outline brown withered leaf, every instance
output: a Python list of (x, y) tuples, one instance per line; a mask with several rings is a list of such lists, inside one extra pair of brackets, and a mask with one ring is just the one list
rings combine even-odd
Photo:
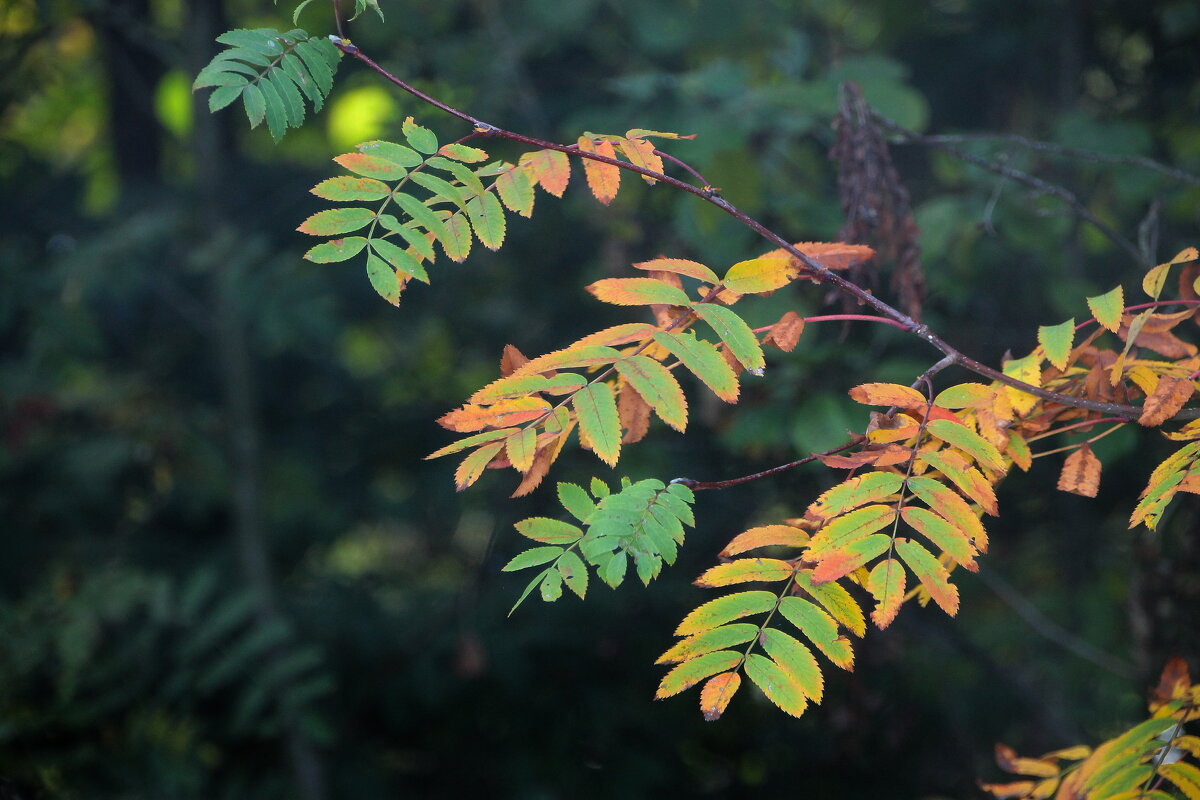
[(1139, 424), (1149, 427), (1156, 427), (1173, 416), (1180, 410), (1195, 391), (1194, 383), (1188, 379), (1163, 376), (1159, 380), (1154, 392), (1146, 399), (1142, 413), (1138, 420)]
[(530, 360), (513, 345), (506, 344), (503, 349), (500, 365), (500, 369), (501, 377), (507, 377)]
[(763, 341), (763, 345), (771, 345), (785, 352), (791, 352), (796, 346), (805, 326), (805, 318), (793, 311), (788, 311), (772, 326), (771, 330)]
[(1089, 445), (1085, 443), (1065, 460), (1057, 485), (1058, 490), (1092, 498), (1097, 496), (1101, 470), (1101, 463), (1092, 451)]
[(650, 406), (631, 384), (622, 379), (618, 395), (618, 413), (620, 424), (625, 432), (622, 438), (622, 443), (629, 444), (637, 442), (644, 438), (649, 428), (651, 410)]

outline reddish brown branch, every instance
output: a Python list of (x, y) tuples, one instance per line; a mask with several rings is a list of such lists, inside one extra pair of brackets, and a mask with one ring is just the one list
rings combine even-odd
[(801, 459), (748, 475), (727, 480), (706, 482), (683, 478), (673, 479), (671, 483), (686, 486), (694, 491), (724, 489), (779, 474), (811, 462), (818, 459), (850, 448), (865, 441), (865, 437), (859, 434), (854, 434), (850, 440), (836, 447), (820, 453), (815, 453)]
[[(479, 135), (497, 137), (547, 150), (553, 150), (607, 164), (648, 177), (698, 197), (721, 209), (775, 246), (784, 250), (805, 267), (808, 277), (832, 286), (894, 321), (895, 326), (920, 338), (939, 350), (954, 363), (982, 376), (1053, 403), (1135, 420), (1142, 415), (1142, 408), (1075, 397), (1047, 390), (1013, 378), (962, 353), (928, 328), (856, 284), (844, 278), (731, 204), (707, 185), (698, 187), (671, 176), (603, 155), (580, 151), (577, 146), (554, 143), (506, 130), (481, 120), (442, 102), (408, 84), (382, 67), (346, 39), (334, 39), (333, 43), (345, 54), (355, 58), (394, 85), (433, 106), (470, 124)], [(1188, 409), (1175, 415), (1173, 419), (1182, 420), (1200, 417), (1200, 409)]]

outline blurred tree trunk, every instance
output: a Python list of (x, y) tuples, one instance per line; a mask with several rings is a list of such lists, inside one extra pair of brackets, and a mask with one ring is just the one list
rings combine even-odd
[[(224, 389), (225, 422), (228, 435), (229, 475), (235, 548), (244, 578), (258, 597), (258, 617), (264, 622), (280, 618), (268, 538), (261, 511), (261, 451), (253, 357), (248, 336), (244, 297), (245, 259), (230, 258), (214, 267), (214, 342)], [(221, 122), (209, 113), (199, 93), (194, 101), (194, 151), (200, 211), (204, 229), (211, 238), (229, 226), (222, 192), (231, 151), (220, 130)], [(305, 800), (324, 800), (322, 764), (318, 753), (293, 713), (283, 710), (286, 746), (299, 797)], [(212, 56), (213, 39), (226, 29), (221, 0), (193, 0), (190, 4), (184, 44), (190, 74), (199, 71)]]

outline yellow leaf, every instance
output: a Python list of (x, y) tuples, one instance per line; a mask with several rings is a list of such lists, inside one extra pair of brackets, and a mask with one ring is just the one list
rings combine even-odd
[(885, 383), (867, 383), (855, 387), (849, 390), (850, 397), (857, 402), (865, 405), (888, 406), (894, 406), (907, 409), (925, 409), (929, 402), (927, 398), (916, 390), (904, 385)]
[[(1008, 376), (1037, 387), (1041, 388), (1041, 356), (1035, 352), (1023, 358), (1010, 360), (1004, 365), (1003, 373)], [(1017, 414), (1024, 416), (1037, 404), (1039, 398), (1033, 395), (1016, 388), (1006, 386), (1005, 389), (1010, 402)]]

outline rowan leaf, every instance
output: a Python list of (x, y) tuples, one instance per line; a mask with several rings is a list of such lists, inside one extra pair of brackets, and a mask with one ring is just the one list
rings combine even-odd
[(568, 184), (570, 176), (570, 166), (568, 158), (564, 153), (554, 150), (541, 150), (523, 155), (520, 160), (521, 166), (526, 167), (531, 171), (532, 176), (543, 189), (555, 196), (561, 198)]
[(488, 431), (471, 436), (446, 446), (424, 457), (428, 460), (455, 453), (477, 445), (505, 438), (518, 429), (512, 428), (504, 428), (504, 429)]
[(705, 721), (715, 721), (722, 715), (741, 685), (741, 678), (739, 672), (731, 671), (716, 675), (710, 678), (701, 690), (700, 707)]
[[(620, 167), (584, 157), (582, 160), (588, 185), (596, 199), (606, 205), (614, 199), (619, 189), (621, 173)], [(614, 159), (616, 155), (612, 142), (604, 138), (597, 142), (590, 136), (585, 135), (578, 138), (578, 150), (587, 153), (592, 153)]]
[(785, 256), (766, 256), (739, 262), (729, 268), (722, 283), (725, 288), (740, 294), (762, 293), (777, 290), (792, 281), (798, 272), (792, 267), (791, 259)]
[(415, 197), (408, 194), (398, 192), (393, 195), (393, 201), (418, 224), (434, 235), (442, 245), (444, 250), (449, 254), (455, 245), (445, 224), (439, 216), (430, 208)]
[(330, 201), (370, 201), (382, 199), (387, 196), (390, 190), (386, 184), (373, 178), (346, 176), (340, 176), (327, 179), (319, 183), (311, 190), (312, 194)]
[(497, 176), (495, 183), (496, 190), (505, 206), (510, 210), (528, 219), (532, 216), (534, 202), (533, 179), (529, 171), (522, 168), (514, 167)]
[(810, 543), (808, 553), (810, 557), (821, 559), (892, 524), (897, 510), (891, 506), (879, 504), (872, 504), (849, 512), (824, 525), (813, 537)]
[(438, 150), (437, 154), (460, 162), (473, 163), (484, 161), (488, 158), (487, 152), (482, 149), (458, 143), (453, 143), (441, 146)]
[(906, 571), (896, 558), (889, 558), (879, 562), (873, 567), (868, 576), (866, 587), (876, 602), (876, 606), (871, 615), (872, 620), (881, 631), (889, 626), (896, 616), (904, 599), (906, 579)]
[(487, 465), (500, 451), (503, 446), (501, 442), (484, 445), (466, 457), (455, 471), (455, 482), (457, 491), (463, 491), (478, 479)]
[(572, 346), (537, 357), (526, 362), (513, 373), (513, 377), (571, 368), (599, 366), (613, 363), (621, 358), (621, 353), (614, 348), (595, 345)]
[(994, 490), (989, 481), (976, 469), (968, 464), (966, 460), (953, 451), (942, 451), (938, 452), (926, 451), (918, 454), (918, 462), (923, 462), (937, 469), (965, 495), (980, 506), (985, 512), (993, 516), (998, 516), (998, 508)]
[(367, 243), (367, 238), (360, 236), (351, 236), (331, 240), (317, 245), (309, 249), (304, 255), (304, 259), (317, 263), (331, 263), (344, 261), (353, 257), (363, 250)]
[(536, 374), (530, 375), (513, 375), (499, 379), (477, 391), (468, 399), (473, 403), (488, 403), (503, 399), (524, 396), (536, 393), (545, 393), (558, 395), (571, 393), (586, 385), (586, 379), (578, 374), (566, 372), (560, 372), (551, 377)]
[(740, 315), (728, 308), (710, 303), (699, 303), (691, 308), (697, 316), (710, 326), (732, 354), (747, 370), (760, 371), (765, 367), (764, 354), (754, 333)]
[(647, 261), (634, 263), (635, 268), (646, 271), (668, 272), (683, 275), (694, 278), (706, 283), (717, 284), (719, 280), (716, 274), (708, 267), (700, 263), (689, 260), (661, 257)]
[(1040, 326), (1038, 330), (1038, 341), (1045, 353), (1048, 361), (1060, 370), (1066, 370), (1072, 348), (1075, 332), (1075, 322), (1073, 318), (1054, 326)]
[(548, 402), (539, 398), (529, 397), (522, 397), (500, 401), (489, 406), (469, 404), (448, 413), (437, 420), (438, 424), (450, 430), (458, 432), (471, 432), (487, 427), (509, 427), (524, 424), (543, 417), (552, 408)]
[(437, 138), (431, 130), (415, 123), (414, 118), (409, 115), (402, 124), (402, 131), (410, 146), (419, 152), (427, 155), (436, 153), (438, 149)]
[(788, 525), (768, 525), (752, 528), (734, 537), (719, 554), (724, 559), (756, 548), (771, 546), (784, 546), (794, 548), (804, 547), (809, 542), (809, 535), (801, 529)]
[(623, 306), (661, 304), (683, 306), (690, 306), (691, 300), (680, 288), (654, 278), (609, 278), (595, 282), (586, 287), (589, 292), (603, 302)]
[(733, 668), (741, 662), (741, 654), (733, 651), (719, 651), (702, 655), (678, 665), (665, 675), (660, 683), (655, 695), (655, 699), (664, 699), (684, 691), (707, 677)]
[(818, 663), (810, 650), (794, 637), (780, 630), (772, 628), (764, 628), (760, 636), (760, 642), (767, 653), (812, 702), (819, 703), (823, 694), (823, 678)]
[(948, 409), (959, 409), (976, 407), (982, 404), (992, 402), (996, 392), (996, 388), (979, 383), (964, 383), (949, 387), (938, 394), (933, 402), (935, 406)]
[(371, 223), (377, 217), (372, 209), (357, 207), (324, 210), (310, 216), (296, 229), (300, 232), (316, 236), (329, 236), (356, 231)]
[(400, 294), (403, 288), (395, 270), (386, 262), (373, 254), (369, 254), (366, 263), (366, 269), (369, 280), (372, 286), (381, 297), (394, 306), (398, 305)]
[(376, 238), (370, 240), (370, 246), (376, 253), (408, 278), (414, 278), (428, 284), (429, 276), (424, 266), (417, 257), (386, 239)]
[(904, 483), (903, 477), (895, 473), (883, 471), (874, 471), (847, 480), (823, 493), (806, 509), (805, 518), (819, 524), (843, 513), (866, 504), (885, 500), (900, 490)]
[(746, 623), (734, 623), (721, 626), (686, 638), (676, 643), (659, 657), (654, 663), (659, 664), (679, 663), (706, 653), (731, 647), (748, 642), (758, 634), (759, 626)]
[(486, 193), (475, 197), (468, 201), (466, 209), (470, 222), (480, 242), (486, 247), (492, 250), (498, 250), (503, 243), (506, 232), (506, 219), (500, 202), (493, 193)]
[(1105, 294), (1086, 298), (1087, 304), (1094, 317), (1101, 326), (1114, 333), (1119, 329), (1124, 308), (1123, 287), (1119, 285)]
[(680, 360), (682, 364), (708, 386), (718, 397), (727, 402), (732, 403), (737, 401), (739, 390), (736, 375), (713, 345), (706, 341), (700, 340), (690, 333), (677, 334), (661, 331), (654, 334), (654, 341)]
[[(662, 174), (664, 169), (661, 157), (654, 152), (655, 148), (647, 139), (616, 137), (616, 143), (628, 160), (634, 165)], [(647, 175), (641, 175), (642, 179), (652, 186), (656, 183), (656, 179)]]
[(581, 441), (584, 447), (593, 451), (599, 458), (610, 466), (615, 466), (619, 458), (621, 442), (621, 427), (615, 399), (611, 385), (603, 382), (590, 384), (576, 393), (571, 401), (579, 420)]
[(466, 216), (462, 214), (452, 214), (445, 221), (446, 239), (443, 243), (445, 253), (451, 260), (461, 263), (468, 257), (473, 242), (470, 225)]
[(737, 619), (768, 611), (774, 607), (778, 596), (773, 592), (757, 590), (740, 592), (721, 597), (703, 604), (686, 615), (675, 631), (675, 636), (687, 636), (702, 633)]
[(561, 521), (543, 517), (532, 517), (517, 522), (514, 526), (519, 533), (527, 538), (547, 544), (560, 545), (569, 545), (579, 540), (585, 533), (576, 526)]
[(959, 451), (968, 455), (977, 463), (996, 473), (1002, 473), (1006, 471), (1003, 459), (995, 446), (964, 425), (943, 419), (934, 419), (927, 422), (926, 429), (929, 433), (954, 447)]
[(1189, 800), (1200, 800), (1200, 770), (1195, 765), (1182, 761), (1178, 761), (1173, 763), (1160, 765), (1157, 772), (1172, 783)]
[(771, 345), (785, 352), (790, 352), (794, 350), (805, 327), (805, 318), (793, 311), (788, 311), (772, 326), (770, 332), (762, 343)]
[(855, 387), (849, 390), (848, 394), (855, 401), (861, 404), (878, 406), (897, 407), (907, 409), (925, 409), (929, 404), (929, 400), (919, 392), (907, 386), (888, 383), (867, 383)]
[(970, 540), (979, 552), (986, 552), (988, 543), (986, 532), (978, 516), (958, 493), (933, 478), (924, 476), (912, 476), (907, 481), (908, 489), (931, 508), (950, 522)]
[(1065, 459), (1057, 484), (1058, 490), (1092, 498), (1097, 497), (1101, 470), (1101, 463), (1088, 444), (1084, 443)]
[(1154, 427), (1160, 425), (1178, 413), (1195, 391), (1195, 384), (1189, 378), (1176, 378), (1168, 376), (1162, 376), (1153, 390), (1146, 399), (1142, 413), (1138, 420), (1139, 424), (1149, 427)]
[(838, 635), (836, 622), (829, 614), (811, 602), (795, 596), (783, 597), (779, 604), (779, 613), (799, 630), (828, 658), (837, 666), (846, 670), (853, 670), (853, 653), (848, 640), (844, 637)]
[(616, 361), (615, 366), (618, 372), (641, 396), (664, 422), (681, 433), (687, 426), (687, 404), (682, 389), (672, 374), (659, 362), (646, 356), (636, 355)]
[(862, 609), (845, 588), (836, 582), (817, 585), (813, 583), (808, 572), (801, 570), (796, 572), (794, 579), (795, 584), (812, 597), (839, 623), (860, 638), (865, 634), (866, 627)]
[(706, 588), (710, 588), (748, 582), (776, 582), (790, 578), (796, 568), (790, 563), (781, 559), (769, 558), (743, 558), (711, 567), (694, 581), (695, 585)]
[(912, 506), (906, 506), (901, 513), (904, 522), (923, 535), (944, 552), (951, 556), (958, 564), (971, 571), (978, 571), (974, 559), (976, 551), (966, 534), (940, 514), (928, 509)]
[(505, 447), (506, 455), (515, 470), (522, 473), (527, 472), (532, 465), (536, 450), (537, 432), (535, 428), (529, 427), (512, 434), (505, 440)]
[[(1041, 387), (1041, 357), (1036, 352), (1019, 359), (1009, 360), (1004, 366), (1003, 373), (1008, 376), (1034, 386)], [(1037, 404), (1039, 398), (1018, 388), (1006, 386), (1005, 389), (1012, 407), (1017, 414), (1024, 416)]]
[(884, 534), (872, 534), (844, 545), (821, 556), (819, 563), (812, 571), (811, 578), (816, 585), (839, 579), (853, 572), (866, 564), (876, 557), (888, 551), (891, 545), (891, 537)]
[(539, 566), (554, 560), (564, 553), (564, 548), (552, 546), (530, 548), (520, 553), (509, 561), (502, 569), (502, 571), (514, 571), (534, 566)]
[(949, 583), (949, 573), (939, 561), (922, 546), (910, 540), (897, 539), (895, 543), (896, 552), (910, 569), (936, 603), (950, 616), (955, 616), (959, 606), (958, 588)]
[(588, 581), (588, 574), (586, 566), (575, 552), (568, 550), (562, 554), (557, 563), (556, 567), (564, 582), (569, 589), (583, 600), (585, 598)]
[(777, 662), (758, 654), (750, 654), (745, 661), (744, 668), (747, 676), (767, 697), (771, 702), (790, 715), (797, 717), (802, 715), (807, 706), (807, 700), (803, 690), (789, 674)]
[(341, 154), (333, 158), (335, 162), (352, 173), (383, 181), (393, 181), (405, 178), (408, 173), (406, 168), (395, 162), (382, 157), (361, 152)]

